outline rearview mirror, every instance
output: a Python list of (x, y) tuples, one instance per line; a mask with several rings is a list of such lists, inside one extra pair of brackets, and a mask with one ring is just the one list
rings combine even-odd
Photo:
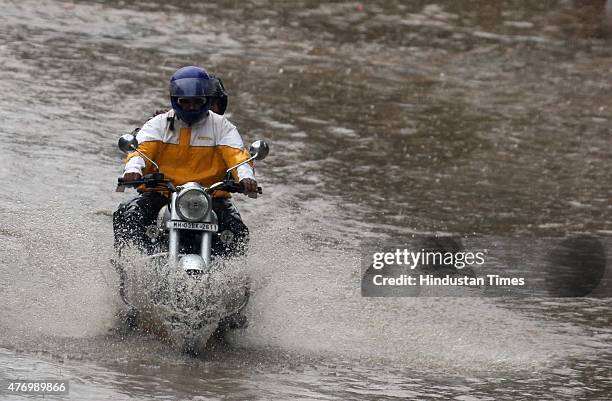
[(137, 149), (138, 145), (138, 142), (134, 135), (130, 134), (124, 134), (119, 138), (118, 142), (118, 146), (121, 151), (126, 153), (131, 152)]
[(269, 147), (266, 141), (262, 140), (257, 140), (251, 145), (249, 151), (252, 156), (253, 156), (255, 160), (262, 160), (266, 158), (269, 152)]

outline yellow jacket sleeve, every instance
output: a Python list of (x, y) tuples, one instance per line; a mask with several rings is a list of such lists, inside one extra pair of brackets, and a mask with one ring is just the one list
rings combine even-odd
[[(127, 155), (126, 160), (125, 172), (142, 172), (142, 174), (147, 174), (155, 171), (152, 164), (141, 156), (136, 152), (132, 152)], [(138, 146), (138, 150), (151, 159), (155, 161), (160, 147), (161, 142), (157, 141), (146, 141), (148, 142), (143, 142)]]
[[(228, 169), (250, 158), (251, 157), (248, 151), (244, 148), (240, 149), (229, 146), (222, 146), (224, 145), (218, 147), (221, 153), (223, 159)], [(238, 169), (232, 170), (232, 174), (235, 180), (239, 181), (244, 178), (254, 178), (253, 169), (253, 165), (252, 161)]]

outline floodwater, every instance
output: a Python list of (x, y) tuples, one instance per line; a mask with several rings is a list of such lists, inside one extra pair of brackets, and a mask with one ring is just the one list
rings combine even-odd
[[(609, 241), (612, 230), (610, 129), (612, 122), (612, 45), (605, 1), (496, 2), (473, 0), (339, 2), (251, 0), (207, 4), (203, 2), (0, 0), (0, 177), (5, 189), (0, 195), (0, 379), (70, 379), (70, 395), (46, 398), (79, 400), (352, 399), (383, 400), (412, 399), (500, 400), (505, 399), (609, 399), (612, 392), (612, 304), (608, 298), (362, 298), (360, 292), (360, 250), (364, 239), (398, 241), (413, 234), (444, 233), (515, 238), (563, 237), (586, 232)], [(167, 79), (178, 66), (200, 64), (223, 79), (230, 96), (228, 117), (237, 125), (247, 143), (262, 137), (271, 142), (271, 156), (256, 166), (264, 194), (258, 201), (239, 197), (237, 203), (254, 236), (247, 265), (254, 289), (247, 313), (251, 326), (228, 336), (227, 345), (196, 357), (182, 354), (152, 335), (120, 331), (117, 315), (122, 307), (116, 291), (117, 278), (109, 262), (112, 252), (111, 210), (131, 195), (113, 192), (122, 157), (115, 144), (117, 136), (141, 125), (154, 110), (167, 106)], [(4, 392), (0, 399), (21, 399)]]

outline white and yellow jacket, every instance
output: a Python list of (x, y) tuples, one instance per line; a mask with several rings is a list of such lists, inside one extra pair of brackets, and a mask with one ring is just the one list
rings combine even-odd
[[(210, 112), (206, 118), (190, 127), (179, 119), (174, 117), (174, 110), (158, 115), (146, 122), (136, 136), (139, 144), (138, 149), (158, 164), (161, 172), (176, 186), (192, 181), (208, 186), (223, 179), (227, 169), (249, 158), (249, 153), (244, 147), (242, 139), (235, 126), (223, 116)], [(127, 157), (124, 174), (133, 172), (144, 174), (154, 172), (154, 167), (137, 153), (132, 151)], [(233, 171), (235, 179), (254, 178), (253, 166), (245, 164)], [(228, 193), (217, 191), (213, 196), (220, 197), (229, 197)], [(174, 129), (170, 129), (172, 124)]]

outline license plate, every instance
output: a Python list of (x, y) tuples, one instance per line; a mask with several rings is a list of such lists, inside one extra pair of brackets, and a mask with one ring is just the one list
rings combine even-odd
[(180, 229), (191, 230), (210, 231), (214, 231), (214, 232), (218, 231), (218, 225), (209, 223), (196, 223), (180, 221), (169, 221), (166, 226), (170, 229)]

